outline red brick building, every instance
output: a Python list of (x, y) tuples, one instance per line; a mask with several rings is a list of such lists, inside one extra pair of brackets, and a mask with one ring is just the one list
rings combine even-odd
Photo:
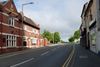
[(39, 25), (38, 25), (33, 21), (29, 18), (28, 17), (24, 17), (24, 24), (23, 22), (24, 26), (24, 46), (29, 47), (27, 48), (38, 47), (40, 46), (40, 29)]
[(40, 33), (40, 29), (39, 25), (38, 25), (33, 21), (29, 18), (28, 17), (24, 17), (24, 24), (23, 22), (24, 26), (24, 46), (29, 47), (27, 48), (40, 47), (47, 46), (47, 41), (48, 43), (47, 39), (42, 37)]
[(19, 13), (18, 13), (14, 3), (13, 0), (8, 0), (6, 1), (0, 1), (0, 52), (2, 52), (7, 51), (7, 52), (13, 49), (11, 48), (14, 48), (15, 51), (17, 47), (18, 48), (22, 46), (22, 23), (19, 19)]
[(45, 38), (43, 38), (40, 34), (40, 46), (47, 46), (48, 42), (49, 41)]
[(22, 15), (19, 13), (18, 12), (14, 3), (13, 0), (8, 0), (4, 1), (0, 1), (0, 53), (6, 52), (17, 51), (17, 50), (22, 49), (23, 46), (30, 48), (35, 47), (39, 47), (48, 45), (47, 44), (47, 39), (44, 39), (40, 34), (40, 29), (39, 25), (38, 25), (33, 21), (29, 18), (25, 17), (24, 18), (23, 23), (22, 20)]

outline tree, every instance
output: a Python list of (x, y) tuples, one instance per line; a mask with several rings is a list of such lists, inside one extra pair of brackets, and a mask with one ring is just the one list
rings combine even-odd
[(55, 32), (54, 35), (54, 43), (56, 43), (60, 42), (60, 38), (61, 40), (59, 32)]
[(75, 31), (73, 36), (69, 38), (69, 42), (74, 42), (75, 40), (80, 38), (80, 30), (77, 30)]
[(80, 37), (80, 30), (76, 30), (78, 31), (75, 31), (74, 36), (75, 39), (79, 39)]
[(50, 40), (50, 43), (56, 43), (60, 42), (60, 38), (61, 40), (59, 32), (56, 32), (52, 33), (48, 31), (44, 30), (43, 35), (42, 33), (43, 38), (47, 38), (49, 42)]
[(74, 37), (70, 37), (69, 40), (69, 42), (74, 42), (75, 38)]
[(45, 30), (42, 35), (44, 37), (42, 38), (47, 38), (49, 40), (47, 41), (52, 41), (53, 37), (52, 39), (52, 34), (48, 31)]

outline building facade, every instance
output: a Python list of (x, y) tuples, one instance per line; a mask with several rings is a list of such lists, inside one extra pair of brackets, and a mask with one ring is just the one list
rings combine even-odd
[(40, 29), (39, 25), (38, 25), (33, 21), (29, 18), (28, 17), (24, 17), (22, 22), (22, 15), (19, 13), (18, 12), (14, 3), (13, 0), (6, 0), (4, 1), (0, 1), (0, 53), (8, 52), (17, 51), (23, 49), (23, 47), (31, 48), (36, 47), (46, 46), (47, 44), (47, 39), (44, 39), (40, 34)]
[[(99, 10), (100, 4), (100, 0), (89, 0), (91, 1), (87, 2), (88, 3), (84, 5), (87, 7), (83, 8), (82, 17), (81, 15), (82, 19), (82, 24), (84, 24), (84, 26), (81, 25), (81, 29), (80, 29), (82, 32), (82, 27), (86, 26), (85, 27), (86, 29), (85, 33), (86, 37), (85, 39), (83, 35), (82, 38), (84, 38), (83, 41), (84, 39), (86, 43), (85, 47), (87, 47), (92, 51), (96, 53), (99, 53), (100, 51), (100, 36), (99, 32), (100, 26), (100, 19), (99, 21), (100, 17), (99, 18), (100, 14), (100, 8)], [(80, 33), (83, 34), (83, 32)]]
[(8, 0), (6, 1), (0, 1), (0, 50), (1, 48), (0, 52), (4, 52), (3, 51), (5, 52), (6, 51), (10, 52), (8, 51), (12, 50), (13, 47), (15, 51), (17, 49), (15, 48), (20, 48), (22, 45), (22, 23), (19, 19), (19, 13), (18, 13), (14, 3), (13, 0)]
[(85, 19), (84, 21), (85, 17), (84, 16), (86, 8), (87, 8), (88, 3), (85, 3), (83, 7), (83, 8), (81, 16), (82, 20), (82, 23), (80, 27), (80, 45), (84, 46), (82, 47), (87, 47), (87, 42), (86, 31), (87, 29), (86, 28)]
[(35, 22), (34, 24), (34, 21), (33, 21), (29, 18), (28, 17), (24, 17), (24, 46), (29, 47), (27, 48), (38, 47), (40, 46), (40, 29), (39, 24), (38, 26)]
[(42, 38), (44, 37), (40, 35), (40, 46), (47, 46), (48, 45), (48, 41), (47, 38)]

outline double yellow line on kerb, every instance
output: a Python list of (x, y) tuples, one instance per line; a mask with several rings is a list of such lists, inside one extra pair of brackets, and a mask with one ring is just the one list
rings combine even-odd
[(72, 59), (74, 55), (75, 49), (74, 45), (72, 51), (70, 54), (68, 58), (65, 62), (62, 67), (68, 67), (70, 62), (71, 62)]

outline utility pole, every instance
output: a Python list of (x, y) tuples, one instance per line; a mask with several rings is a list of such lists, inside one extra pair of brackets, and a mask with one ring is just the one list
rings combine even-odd
[(24, 6), (31, 4), (34, 4), (34, 2), (28, 2), (30, 3), (26, 3), (22, 4), (22, 29), (23, 33), (22, 40), (22, 46), (24, 46), (23, 41), (24, 43), (24, 22), (23, 24), (24, 18), (24, 9), (23, 11)]

